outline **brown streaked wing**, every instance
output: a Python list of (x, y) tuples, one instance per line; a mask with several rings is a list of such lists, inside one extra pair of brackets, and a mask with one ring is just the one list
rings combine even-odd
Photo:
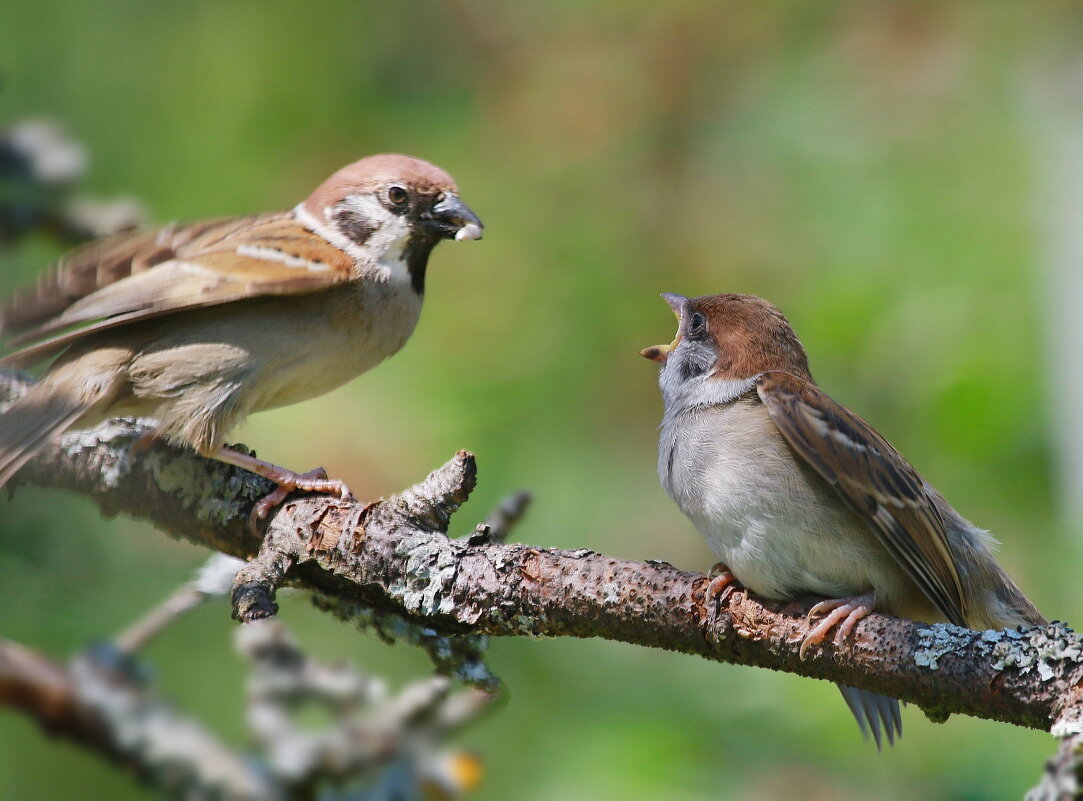
[[(78, 249), (32, 292), (8, 304), (20, 311), (4, 319), (6, 330), (38, 323), (13, 341), (17, 345), (53, 337), (5, 357), (0, 364), (28, 365), (91, 333), (187, 309), (200, 308), (258, 296), (308, 293), (344, 283), (353, 277), (353, 259), (297, 223), (289, 211), (274, 214), (197, 223), (161, 229)], [(21, 311), (24, 300), (38, 309), (39, 314)]]
[(967, 626), (967, 616), (960, 578), (950, 550), (945, 524), (914, 468), (869, 424), (822, 392), (811, 382), (784, 372), (765, 372), (757, 381), (757, 390), (772, 419), (791, 447), (832, 486), (849, 505), (867, 520), (881, 542), (940, 611), (955, 625)]
[(0, 315), (0, 331), (7, 333), (24, 331), (43, 324), (66, 309), (70, 304), (109, 284), (173, 258), (176, 249), (209, 229), (235, 222), (238, 218), (206, 220), (182, 225), (175, 223), (127, 232), (84, 244), (65, 253), (39, 279), (36, 286), (16, 293), (4, 303)]

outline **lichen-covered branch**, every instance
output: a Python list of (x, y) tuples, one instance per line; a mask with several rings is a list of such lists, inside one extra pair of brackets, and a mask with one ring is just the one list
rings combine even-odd
[[(392, 692), (384, 681), (343, 662), (324, 664), (305, 653), (279, 620), (258, 620), (237, 629), (235, 643), (248, 668), (246, 715), (254, 750), (245, 753), (223, 743), (203, 722), (179, 712), (157, 690), (136, 652), (180, 617), (204, 601), (227, 594), (241, 561), (218, 554), (211, 558), (193, 581), (186, 583), (111, 641), (98, 642), (62, 664), (18, 643), (0, 639), (0, 705), (17, 708), (53, 735), (65, 737), (121, 766), (166, 797), (194, 801), (217, 799), (256, 801), (333, 797), (345, 801), (383, 801), (421, 797), (422, 787), (439, 786), (441, 798), (458, 799), (475, 785), (481, 767), (470, 753), (447, 748), (444, 740), (485, 713), (496, 696), (472, 688), (454, 693), (446, 677), (425, 677)], [(298, 711), (309, 701), (327, 711), (328, 723), (320, 728), (298, 720)], [(322, 789), (350, 785), (352, 790), (325, 794)]]
[[(451, 540), (445, 535), (450, 515), (465, 501), (476, 480), (475, 459), (464, 451), (415, 487), (378, 503), (365, 505), (312, 496), (294, 496), (272, 517), (263, 540), (248, 525), (250, 506), (269, 486), (256, 476), (160, 444), (134, 459), (127, 448), (146, 431), (133, 421), (115, 421), (92, 431), (70, 434), (35, 458), (18, 476), (21, 481), (73, 490), (91, 497), (109, 514), (122, 513), (148, 520), (167, 533), (243, 558), (261, 554), (235, 593), (235, 601), (261, 594), (268, 600), (283, 579), (314, 591), (338, 612), (354, 609), (399, 616), (442, 641), (431, 650), (446, 652), (446, 672), (491, 686), (491, 679), (473, 648), (459, 661), (451, 654), (457, 637), (538, 635), (596, 637), (694, 654), (713, 660), (760, 666), (867, 688), (915, 703), (936, 719), (959, 712), (1067, 735), (1081, 728), (1079, 686), (1083, 680), (1083, 640), (1060, 623), (1024, 632), (975, 632), (947, 625), (926, 625), (874, 614), (859, 624), (851, 641), (814, 648), (805, 662), (798, 657), (798, 646), (807, 632), (807, 602), (768, 603), (738, 591), (726, 601), (715, 630), (708, 630), (704, 594), (707, 578), (663, 563), (622, 561), (583, 549), (570, 551), (493, 542), (483, 535)], [(243, 619), (257, 617), (241, 603), (236, 610)]]
[(1076, 733), (1063, 738), (1056, 755), (1047, 761), (1040, 783), (1026, 794), (1026, 801), (1079, 801), (1083, 796), (1083, 734)]
[(0, 705), (17, 709), (36, 720), (45, 731), (55, 736), (63, 737), (117, 761), (123, 759), (112, 741), (103, 722), (94, 710), (88, 708), (79, 697), (73, 678), (67, 670), (40, 653), (18, 643), (0, 637)]

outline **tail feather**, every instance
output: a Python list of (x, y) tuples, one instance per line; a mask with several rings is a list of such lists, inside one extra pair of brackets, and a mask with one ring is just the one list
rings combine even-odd
[(84, 400), (75, 398), (68, 394), (58, 394), (50, 391), (48, 387), (38, 384), (0, 415), (0, 486), (6, 484), (16, 472), (46, 444), (73, 424), (85, 413), (91, 404)]
[(1004, 571), (997, 566), (1001, 581), (990, 594), (990, 600), (988, 607), (992, 613), (988, 622), (995, 628), (1007, 628), (1021, 625), (1025, 627), (1046, 625), (1048, 621), (1045, 617)]
[(898, 700), (859, 688), (838, 684), (838, 688), (855, 719), (862, 733), (867, 738), (871, 733), (879, 752), (882, 746), (882, 736), (886, 735), (889, 744), (894, 745), (896, 737), (901, 738), (902, 734), (901, 714)]

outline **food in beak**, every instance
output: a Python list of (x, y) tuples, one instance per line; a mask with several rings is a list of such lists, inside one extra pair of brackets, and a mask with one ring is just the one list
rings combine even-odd
[(483, 232), (481, 227), (474, 223), (467, 223), (460, 228), (454, 237), (456, 241), (473, 240), (481, 239)]

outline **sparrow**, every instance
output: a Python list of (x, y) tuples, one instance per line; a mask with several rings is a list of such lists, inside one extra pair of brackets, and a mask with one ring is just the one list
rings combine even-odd
[[(986, 628), (1042, 625), (1047, 621), (993, 558), (994, 538), (962, 517), (871, 425), (824, 393), (813, 380), (804, 348), (781, 311), (766, 301), (751, 295), (725, 294), (693, 298), (664, 294), (679, 321), (674, 341), (642, 350), (643, 357), (661, 363), (659, 382), (664, 404), (657, 466), (662, 487), (700, 532), (719, 559), (708, 595), (721, 601), (738, 583), (766, 599), (784, 600), (809, 593), (828, 597), (810, 610), (809, 622), (818, 621), (801, 645), (801, 655), (835, 630), (836, 641), (843, 641), (859, 620), (875, 610), (917, 620)], [(882, 726), (890, 743), (902, 732), (898, 701), (865, 690), (838, 685), (864, 735), (871, 731), (879, 750)]]
[(399, 351), (413, 331), (421, 309), (428, 257), (439, 240), (480, 240), (483, 223), (460, 199), (455, 180), (432, 163), (402, 155), (384, 154), (361, 159), (333, 174), (292, 210), (168, 225), (89, 243), (68, 253), (31, 289), (15, 295), (0, 308), (0, 331), (21, 348), (0, 361), (3, 366), (26, 367), (53, 358), (38, 384), (0, 415), (0, 487), (45, 444), (69, 428), (87, 428), (116, 416), (150, 417), (158, 421), (151, 436), (258, 474), (276, 483), (279, 489), (258, 503), (254, 513), (261, 518), (292, 489), (349, 496), (349, 489), (321, 469), (300, 475), (223, 445), (225, 435), (249, 414), (302, 401), (329, 392)]

